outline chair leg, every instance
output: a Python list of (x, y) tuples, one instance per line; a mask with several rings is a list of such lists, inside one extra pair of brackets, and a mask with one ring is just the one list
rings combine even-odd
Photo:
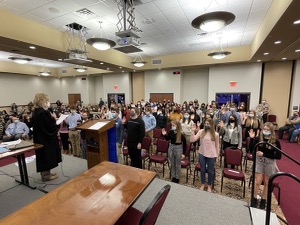
[(222, 173), (221, 184), (221, 191), (222, 193), (223, 183), (223, 175)]
[(244, 180), (243, 183), (244, 183), (243, 194), (243, 198), (245, 198), (245, 184), (246, 180)]
[(187, 166), (186, 173), (186, 183), (188, 183), (188, 172), (189, 168)]
[(244, 163), (245, 167), (245, 172), (247, 172), (247, 161), (248, 161), (246, 157), (245, 160), (245, 165)]
[(280, 197), (281, 191), (280, 187), (278, 187), (278, 204), (280, 207)]
[(148, 166), (148, 170), (150, 170), (150, 166), (151, 162), (149, 158)]
[(195, 183), (196, 169), (195, 171), (194, 169), (193, 182), (193, 186)]
[(163, 164), (163, 178), (164, 176), (164, 170), (165, 172), (164, 162)]

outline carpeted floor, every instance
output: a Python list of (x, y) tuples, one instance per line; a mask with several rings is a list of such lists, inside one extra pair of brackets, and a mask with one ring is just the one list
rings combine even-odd
[[(300, 218), (299, 210), (300, 204), (300, 192), (299, 190), (300, 184), (294, 180), (290, 178), (286, 177), (278, 177), (281, 188), (281, 207), (284, 214), (289, 224), (294, 225), (299, 224)], [(285, 172), (289, 172), (293, 174), (298, 177), (300, 177), (299, 165), (293, 162), (286, 157), (282, 155), (282, 159), (277, 161), (277, 164), (280, 171)], [(284, 151), (286, 153), (294, 159), (300, 162), (300, 145), (295, 143), (289, 143), (284, 139), (280, 141), (281, 147)]]
[[(243, 171), (246, 177), (246, 191), (245, 198), (243, 198), (243, 186), (241, 186), (241, 182), (225, 178), (224, 179), (223, 187), (223, 191), (220, 190), (221, 184), (221, 180), (223, 166), (222, 162), (222, 169), (217, 163), (215, 167), (216, 176), (214, 182), (214, 186), (213, 193), (244, 201), (250, 205), (250, 201), (251, 185), (249, 188), (249, 181), (251, 174), (251, 169), (252, 163), (248, 161), (247, 171), (245, 174), (244, 169), (244, 164), (243, 167)], [(186, 169), (182, 169), (181, 172), (180, 184), (197, 189), (200, 187), (200, 173), (196, 175), (195, 185), (193, 182), (194, 168), (197, 161), (197, 157), (196, 155), (195, 162), (191, 162), (191, 172), (188, 176), (188, 183), (186, 183)], [(155, 167), (154, 162), (149, 169), (158, 173), (159, 178), (170, 182), (169, 168), (166, 168), (165, 173), (165, 177), (163, 177), (162, 172), (162, 167), (158, 163)], [(272, 195), (272, 211), (283, 218), (286, 218), (282, 211), (280, 205), (279, 207), (275, 195)], [(192, 151), (191, 153), (191, 160), (192, 158)], [(148, 168), (147, 163), (146, 164), (146, 168)], [(261, 194), (261, 189), (260, 192)]]

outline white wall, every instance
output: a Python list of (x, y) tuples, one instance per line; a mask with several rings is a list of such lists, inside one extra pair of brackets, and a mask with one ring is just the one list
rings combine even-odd
[(93, 77), (89, 76), (88, 78), (87, 76), (88, 85), (89, 97), (89, 101), (87, 102), (93, 105), (98, 104), (99, 101), (96, 98), (96, 94), (95, 85), (96, 87), (95, 81), (95, 77)]
[(174, 102), (181, 102), (181, 76), (183, 75), (173, 75), (173, 70), (162, 70), (160, 71), (145, 71), (145, 99), (149, 99), (150, 97), (150, 93), (174, 93)]
[[(250, 103), (249, 108), (254, 108), (258, 105), (259, 101), (260, 90), (261, 82), (261, 70), (262, 66), (261, 63), (250, 63), (246, 64), (226, 65), (214, 66), (210, 67), (209, 70), (208, 101), (214, 100), (216, 93), (227, 93), (250, 92), (251, 94), (250, 99)], [(237, 81), (236, 87), (230, 87), (230, 81)]]
[[(131, 77), (129, 73), (122, 73), (118, 74), (109, 74), (103, 75), (103, 81), (102, 92), (100, 91), (101, 92), (96, 91), (96, 93), (100, 94), (99, 97), (95, 97), (97, 98), (99, 102), (100, 95), (106, 102), (107, 98), (107, 94), (110, 93), (124, 93), (125, 95), (125, 103), (129, 103), (132, 98), (131, 93)], [(101, 81), (97, 82), (97, 86), (96, 88), (97, 90), (100, 86)], [(114, 90), (114, 85), (118, 86), (117, 90)]]
[(300, 109), (299, 110), (300, 104), (300, 60), (297, 60), (296, 62), (294, 75), (292, 84), (291, 101), (290, 115), (293, 110), (293, 106), (298, 106), (298, 112)]
[(64, 90), (61, 86), (61, 80), (58, 78), (44, 77), (34, 76), (30, 76), (11, 74), (4, 74), (0, 73), (0, 97), (1, 95), (0, 104), (2, 106), (9, 106), (14, 102), (18, 105), (27, 105), (31, 100), (32, 102), (36, 93), (44, 93), (50, 96), (50, 102), (56, 102), (57, 99), (61, 99), (62, 94)]
[(207, 103), (208, 101), (208, 88), (209, 72), (208, 67), (207, 69), (189, 70), (185, 70), (183, 71), (182, 82), (182, 95), (181, 102), (186, 101), (194, 101), (196, 98), (200, 104), (203, 102)]

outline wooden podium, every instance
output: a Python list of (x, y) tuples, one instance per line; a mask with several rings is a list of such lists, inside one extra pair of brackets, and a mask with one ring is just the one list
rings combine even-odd
[(89, 120), (77, 126), (76, 129), (78, 129), (85, 133), (86, 138), (87, 150), (87, 159), (88, 169), (89, 169), (103, 161), (109, 161), (108, 137), (108, 130), (114, 127), (116, 121), (112, 120), (98, 120), (92, 119), (94, 120)]

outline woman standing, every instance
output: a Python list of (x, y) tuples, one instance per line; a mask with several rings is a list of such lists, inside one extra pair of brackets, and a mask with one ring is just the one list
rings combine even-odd
[[(259, 145), (256, 154), (255, 182), (253, 197), (255, 198), (251, 205), (254, 207), (257, 207), (257, 197), (261, 183), (264, 182), (263, 192), (259, 208), (261, 209), (265, 209), (267, 193), (268, 189), (268, 181), (270, 176), (277, 172), (276, 159), (281, 159), (281, 153), (271, 146), (267, 145)], [(259, 137), (253, 138), (255, 137), (255, 133), (252, 129), (249, 133), (250, 138), (251, 138), (249, 147), (251, 152), (253, 152), (255, 145), (259, 142), (267, 142), (275, 146), (281, 150), (280, 142), (276, 139), (275, 135), (274, 126), (272, 123), (268, 122), (263, 125), (262, 131)]]
[(192, 133), (192, 128), (194, 123), (190, 116), (190, 114), (186, 111), (185, 110), (183, 117), (183, 119), (181, 121), (181, 125), (182, 131), (184, 135), (187, 142), (188, 143), (190, 143), (190, 137)]
[(185, 137), (182, 132), (181, 127), (181, 125), (179, 121), (173, 121), (171, 123), (172, 125), (172, 129), (167, 133), (165, 129), (162, 129), (162, 135), (167, 139), (165, 140), (170, 140), (170, 143), (168, 151), (169, 160), (171, 165), (171, 172), (172, 182), (179, 183), (179, 180), (181, 172), (181, 158), (184, 157), (185, 152), (186, 148), (186, 141)]
[(252, 130), (254, 131), (256, 137), (260, 136), (259, 135), (260, 130), (259, 129), (259, 122), (256, 116), (256, 112), (254, 110), (250, 110), (246, 117), (244, 116), (242, 121), (242, 125), (244, 125), (245, 129), (245, 138), (246, 140), (249, 136), (249, 131)]
[(54, 113), (52, 116), (50, 113), (47, 109), (48, 109), (50, 105), (49, 98), (46, 94), (40, 93), (35, 95), (34, 103), (35, 107), (32, 120), (33, 126), (33, 139), (34, 143), (43, 145), (43, 148), (36, 151), (36, 160), (37, 172), (41, 172), (42, 181), (47, 181), (56, 179), (58, 177), (55, 173), (51, 173), (50, 170), (58, 166), (58, 164), (62, 161), (57, 134), (58, 130), (57, 131), (56, 121), (54, 117)]
[[(208, 173), (207, 191), (210, 192), (212, 191), (212, 185), (214, 173), (215, 160), (218, 159), (219, 153), (219, 135), (216, 131), (215, 133), (215, 128), (214, 123), (212, 119), (206, 119), (204, 123), (204, 129), (199, 130), (196, 135), (192, 133), (191, 138), (191, 142), (193, 142), (199, 139), (200, 137), (199, 156), (199, 162), (201, 166), (201, 184), (200, 189), (204, 191), (206, 180), (206, 169)], [(195, 131), (195, 128), (192, 129)]]

